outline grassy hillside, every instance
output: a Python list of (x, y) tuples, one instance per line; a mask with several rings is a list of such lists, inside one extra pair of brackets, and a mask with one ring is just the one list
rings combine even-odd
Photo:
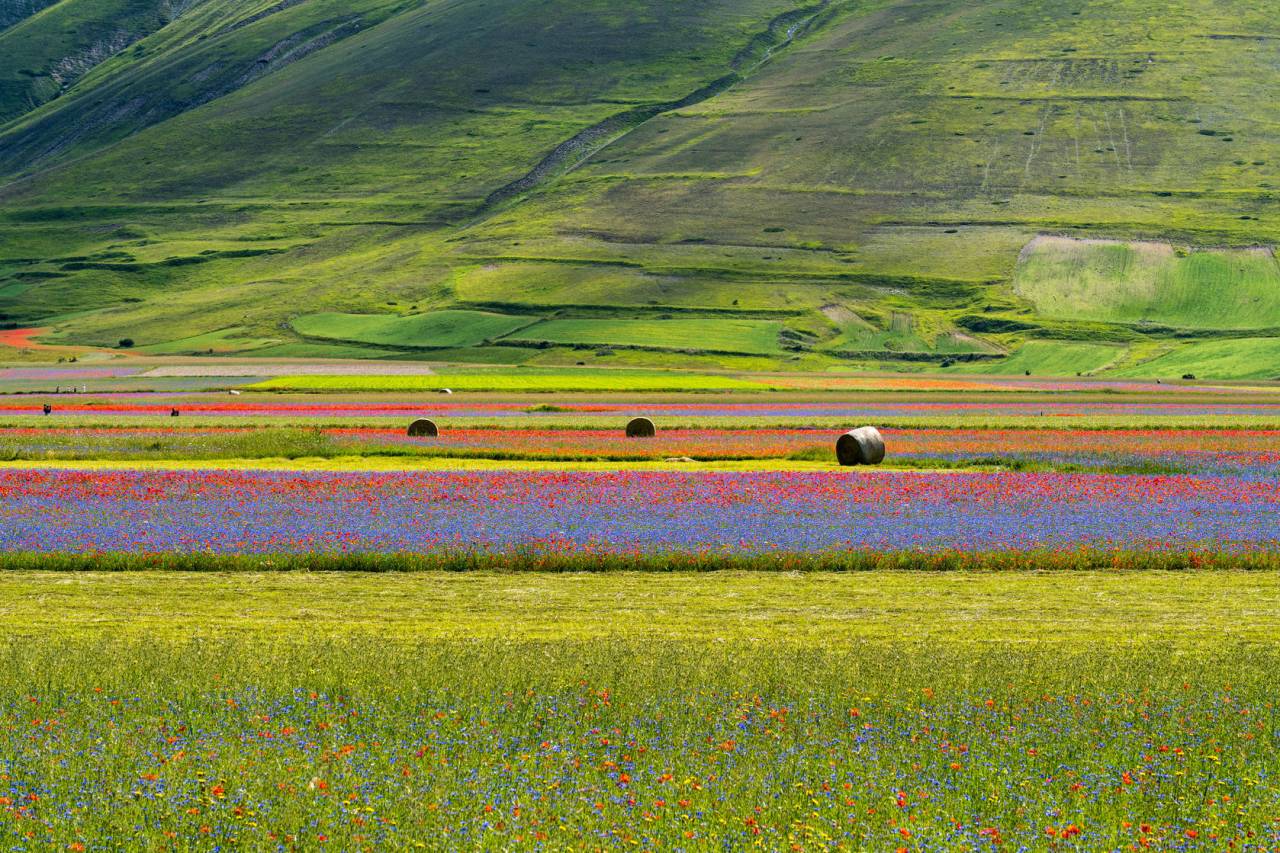
[(1185, 345), (1146, 361), (1127, 366), (1115, 372), (1116, 376), (1162, 376), (1175, 377), (1190, 375), (1198, 378), (1259, 379), (1273, 380), (1280, 379), (1280, 338), (1245, 338), (1204, 341)]
[[(10, 13), (9, 28), (0, 32), (0, 123), (14, 119), (68, 91), (84, 76), (131, 45), (174, 20), (184, 10), (201, 2), (171, 3), (160, 0), (94, 0), (94, 2), (20, 3)], [(4, 25), (5, 13), (0, 9), (0, 28)]]
[(1190, 328), (1223, 329), (1280, 328), (1280, 267), (1271, 249), (1213, 250), (1190, 250), (1161, 243), (1121, 243), (1040, 238), (1029, 245), (1015, 275), (1015, 290), (1044, 317), (1137, 323), (1151, 323)]
[[(236, 328), (245, 342), (321, 338), (372, 345), (375, 357), (395, 343), (403, 313), (464, 310), (546, 321), (503, 342), (512, 359), (571, 364), (578, 346), (612, 346), (621, 363), (649, 364), (668, 348), (664, 363), (728, 364), (741, 351), (802, 368), (877, 366), (919, 371), (963, 356), (974, 370), (1167, 370), (1153, 352), (1197, 358), (1197, 346), (1280, 334), (1280, 273), (1268, 248), (1280, 239), (1280, 107), (1270, 94), (1280, 72), (1280, 29), (1262, 0), (997, 0), (667, 1), (621, 5), (600, 0), (308, 0), (296, 3), (200, 0), (71, 83), (58, 96), (0, 125), (0, 323), (53, 326), (52, 339), (108, 345), (126, 336), (153, 346)], [(65, 0), (0, 32), (2, 42), (54, 13), (86, 20), (110, 0)], [(66, 53), (52, 35), (23, 37), (24, 51)], [(466, 350), (500, 334), (491, 330), (449, 344)], [(331, 314), (318, 332), (303, 315)]]
[(9, 0), (0, 7), (0, 30), (6, 29), (24, 20), (45, 8), (54, 4), (57, 0)]

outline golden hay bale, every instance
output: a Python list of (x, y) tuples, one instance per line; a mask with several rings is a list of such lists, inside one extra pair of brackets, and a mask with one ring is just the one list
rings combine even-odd
[(847, 432), (838, 439), (836, 446), (837, 458), (841, 466), (876, 465), (883, 461), (885, 454), (885, 446), (883, 438), (876, 428), (868, 426)]
[(431, 419), (421, 418), (412, 422), (407, 431), (408, 436), (413, 437), (437, 437), (439, 433), (437, 426)]
[(656, 428), (653, 422), (649, 418), (643, 417), (638, 417), (633, 419), (627, 424), (626, 431), (627, 438), (650, 438), (656, 436)]

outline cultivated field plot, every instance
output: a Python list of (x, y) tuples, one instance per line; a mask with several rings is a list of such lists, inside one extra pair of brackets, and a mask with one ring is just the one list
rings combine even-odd
[(293, 328), (304, 336), (364, 343), (433, 348), (472, 346), (494, 337), (500, 337), (530, 323), (525, 318), (473, 311), (439, 311), (403, 318), (380, 315), (320, 314), (305, 315), (293, 321)]
[(1170, 326), (1240, 329), (1280, 327), (1280, 268), (1271, 249), (1190, 252), (1167, 244), (1069, 240), (1058, 238), (1039, 238), (1026, 247), (1013, 286), (1046, 317), (1162, 324)]
[(695, 349), (764, 354), (780, 352), (779, 333), (784, 329), (779, 322), (741, 319), (722, 320), (710, 325), (705, 318), (673, 319), (649, 320), (575, 319), (551, 320), (523, 329), (516, 337), (527, 340), (574, 344), (624, 345), (661, 348)]
[[(711, 425), (700, 428), (668, 428), (646, 441), (624, 440), (616, 428), (584, 428), (571, 422), (532, 427), (511, 416), (503, 427), (452, 427), (428, 440), (381, 426), (247, 426), (243, 417), (196, 426), (0, 426), (0, 458), (11, 461), (96, 460), (331, 460), (355, 466), (377, 459), (391, 464), (454, 460), (591, 462), (620, 461), (683, 463), (724, 461), (813, 463), (829, 469), (834, 462), (831, 446), (838, 434), (828, 427), (799, 428), (715, 426), (712, 417), (700, 419)], [(1280, 473), (1280, 429), (1042, 429), (903, 426), (882, 431), (894, 450), (885, 467), (913, 469), (991, 468), (997, 470), (1118, 473), (1235, 475), (1263, 478)]]
[(1274, 461), (1265, 477), (1165, 476), (1018, 473), (898, 472), (853, 477), (823, 472), (530, 472), (404, 473), (215, 471), (11, 471), (0, 474), (0, 549), (21, 554), (78, 553), (172, 554), (407, 554), (415, 562), (467, 565), (473, 556), (497, 556), (583, 568), (636, 565), (659, 567), (720, 554), (795, 556), (794, 567), (859, 567), (868, 554), (969, 552), (1112, 551), (1243, 553), (1280, 550)]
[[(766, 399), (752, 394), (566, 395), (448, 395), (224, 396), (64, 395), (49, 416), (28, 413), (42, 398), (3, 401), (12, 417), (0, 429), (0, 456), (12, 467), (0, 473), (0, 551), (25, 566), (61, 553), (78, 565), (110, 553), (127, 565), (204, 555), (214, 562), (278, 557), (293, 566), (312, 556), (409, 568), (514, 561), (546, 567), (711, 566), (728, 557), (764, 567), (860, 568), (891, 554), (892, 561), (1007, 565), (1015, 554), (1053, 565), (1096, 564), (1110, 554), (1144, 554), (1163, 565), (1218, 555), (1226, 561), (1268, 563), (1277, 545), (1275, 481), (1280, 474), (1280, 404), (1268, 389), (1107, 387), (1088, 394), (1070, 390), (973, 394), (903, 391), (866, 399), (840, 391)], [(836, 437), (862, 421), (880, 424), (891, 452), (880, 469), (841, 469), (833, 451)], [(625, 439), (621, 426), (640, 410), (658, 419), (658, 435), (648, 439)], [(433, 416), (441, 431), (431, 438), (406, 435), (409, 419)], [(392, 380), (466, 380), (464, 374), (388, 376)]]
[[(777, 377), (684, 376), (685, 390), (469, 391), (464, 382), (516, 381), (511, 373), (314, 374), (336, 382), (427, 383), (414, 392), (155, 391), (0, 396), (0, 696), (0, 846), (18, 849), (680, 849), (684, 850), (1269, 849), (1280, 843), (1273, 673), (1280, 664), (1280, 402), (1273, 388), (955, 377), (794, 377), (824, 390), (767, 390)], [(877, 468), (838, 466), (835, 438), (863, 422), (880, 425), (889, 455)], [(628, 440), (622, 428), (637, 413), (656, 420), (657, 436)], [(438, 437), (408, 437), (407, 423), (424, 415), (439, 423)], [(640, 371), (601, 379), (667, 381)], [(532, 374), (563, 383), (570, 371)]]

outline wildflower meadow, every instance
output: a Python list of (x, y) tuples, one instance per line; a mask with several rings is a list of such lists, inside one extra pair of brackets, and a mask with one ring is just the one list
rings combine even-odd
[[(15, 850), (676, 850), (680, 851), (1267, 850), (1280, 848), (1280, 760), (1274, 674), (1280, 666), (1280, 411), (1262, 390), (1047, 387), (966, 391), (962, 382), (852, 399), (850, 390), (772, 400), (741, 396), (450, 397), (226, 395), (190, 390), (53, 396), (49, 415), (13, 412), (0, 431), (0, 847)], [(833, 454), (839, 428), (879, 418), (888, 453), (882, 466), (842, 468)], [(637, 411), (656, 419), (657, 436), (628, 440), (621, 427)], [(408, 416), (434, 416), (439, 436), (407, 436)]]

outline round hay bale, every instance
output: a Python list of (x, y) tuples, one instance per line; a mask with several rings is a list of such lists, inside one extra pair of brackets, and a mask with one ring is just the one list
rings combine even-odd
[(635, 417), (627, 424), (626, 431), (627, 438), (650, 438), (656, 436), (656, 428), (653, 422), (649, 418), (643, 417)]
[(885, 456), (885, 446), (883, 438), (876, 428), (868, 426), (848, 431), (837, 440), (836, 455), (841, 466), (874, 465), (881, 463)]
[(437, 426), (431, 419), (421, 418), (412, 422), (409, 427), (407, 433), (411, 437), (437, 437), (439, 433)]

